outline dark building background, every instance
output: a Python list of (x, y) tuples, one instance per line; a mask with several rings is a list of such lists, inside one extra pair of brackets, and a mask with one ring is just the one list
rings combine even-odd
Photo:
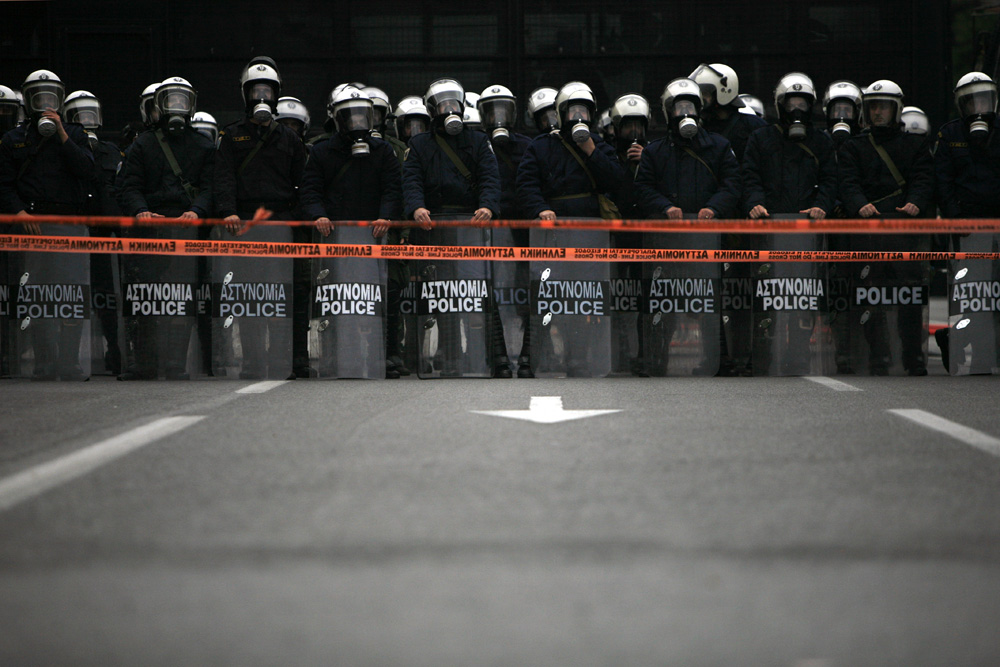
[(660, 92), (670, 79), (690, 73), (699, 62), (726, 62), (738, 72), (741, 89), (769, 102), (774, 84), (786, 71), (799, 70), (811, 75), (820, 91), (834, 79), (849, 78), (863, 86), (879, 78), (895, 79), (904, 89), (907, 103), (923, 107), (936, 126), (948, 118), (952, 108), (951, 90), (956, 76), (989, 59), (995, 15), (975, 2), (899, 0), (863, 4), (855, 0), (730, 2), (648, 1), (613, 2), (584, 0), (567, 3), (510, 0), (482, 3), (417, 0), (363, 3), (247, 0), (237, 4), (185, 0), (82, 3), (58, 1), (1, 2), (0, 83), (17, 88), (29, 72), (43, 67), (55, 71), (71, 90), (87, 89), (99, 96), (105, 107), (105, 132), (111, 134), (138, 115), (138, 97), (144, 86), (172, 75), (188, 78), (199, 92), (198, 106), (225, 124), (243, 112), (237, 78), (249, 57), (262, 53), (276, 59), (284, 79), (283, 94), (299, 96), (311, 110), (314, 129), (322, 126), (326, 94), (341, 81), (358, 81), (385, 89), (394, 103), (404, 95), (423, 93), (428, 83), (439, 76), (453, 76), (475, 93), (494, 83), (507, 84), (522, 101), (536, 87), (580, 80), (590, 83), (602, 108), (625, 92), (641, 92), (657, 109)]

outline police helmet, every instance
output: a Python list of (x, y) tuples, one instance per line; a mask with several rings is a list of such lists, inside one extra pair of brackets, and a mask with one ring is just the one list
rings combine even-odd
[(997, 107), (997, 85), (990, 77), (981, 72), (969, 72), (959, 79), (954, 90), (956, 106), (963, 118), (990, 113), (996, 113)]
[(65, 95), (65, 88), (58, 76), (49, 70), (37, 70), (28, 75), (21, 87), (27, 111), (31, 114), (40, 114), (49, 108), (59, 110), (63, 103)]
[(909, 134), (926, 135), (930, 133), (930, 125), (929, 120), (925, 112), (917, 106), (907, 106), (902, 109), (901, 118), (903, 125), (903, 131)]
[(189, 119), (196, 110), (196, 102), (197, 94), (192, 86), (186, 79), (179, 77), (168, 77), (158, 86), (155, 94), (156, 106), (162, 116), (182, 116)]
[(100, 129), (103, 123), (101, 105), (97, 97), (88, 91), (80, 90), (72, 93), (67, 96), (63, 106), (64, 117), (69, 122), (78, 123), (88, 130), (95, 130)]
[(556, 97), (555, 104), (559, 119), (560, 127), (567, 122), (576, 119), (566, 117), (572, 107), (584, 107), (589, 110), (589, 116), (586, 120), (590, 122), (596, 120), (596, 101), (592, 90), (587, 84), (577, 81), (566, 83), (560, 90)]
[(407, 96), (400, 100), (394, 112), (397, 137), (403, 142), (416, 134), (428, 131), (430, 124), (431, 118), (421, 97), (415, 96)]
[(276, 107), (277, 101), (280, 96), (281, 86), (281, 78), (271, 58), (262, 57), (258, 60), (252, 61), (243, 71), (240, 78), (241, 89), (246, 108), (248, 112), (257, 105), (266, 104), (273, 111)]
[(348, 84), (342, 88), (333, 99), (332, 106), (333, 117), (337, 131), (345, 135), (349, 135), (356, 139), (371, 131), (374, 126), (374, 106), (370, 97), (360, 89)]
[(484, 126), (488, 131), (497, 128), (511, 129), (514, 125), (516, 116), (516, 98), (507, 87), (500, 85), (487, 86), (479, 96), (477, 107)]
[(740, 94), (737, 99), (742, 102), (744, 106), (738, 110), (742, 113), (745, 113), (755, 115), (760, 118), (764, 118), (765, 114), (764, 103), (757, 97), (750, 94)]
[(704, 103), (713, 98), (716, 104), (723, 106), (730, 104), (739, 95), (739, 81), (736, 73), (730, 66), (720, 63), (706, 64), (702, 63), (694, 70), (688, 78), (692, 79), (699, 85)]
[(465, 91), (461, 84), (453, 78), (442, 78), (431, 83), (426, 92), (423, 99), (428, 113), (432, 118), (436, 118), (453, 114), (461, 114), (465, 105)]
[[(278, 99), (275, 117), (277, 121), (290, 126), (295, 129), (300, 136), (304, 136), (310, 128), (310, 117), (307, 108), (297, 97), (286, 96)], [(298, 126), (294, 125), (298, 122)]]
[(903, 91), (895, 82), (888, 80), (879, 80), (874, 82), (862, 91), (862, 100), (863, 118), (866, 124), (871, 125), (870, 114), (870, 105), (875, 102), (888, 102), (894, 106), (893, 123), (897, 125), (901, 122), (901, 114), (903, 106)]
[(17, 99), (15, 91), (5, 86), (0, 85), (0, 136), (16, 127), (19, 121), (20, 103)]
[(154, 114), (157, 113), (156, 109), (155, 94), (156, 90), (160, 85), (159, 81), (148, 86), (141, 92), (139, 109), (142, 121), (144, 125), (148, 127), (155, 124)]
[(191, 118), (191, 127), (197, 131), (210, 139), (213, 143), (217, 142), (219, 133), (217, 121), (211, 114), (203, 111), (197, 111)]

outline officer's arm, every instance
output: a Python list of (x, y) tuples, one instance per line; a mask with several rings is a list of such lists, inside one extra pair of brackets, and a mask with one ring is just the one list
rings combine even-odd
[(498, 218), (500, 214), (501, 184), (498, 164), (495, 154), (490, 148), (489, 142), (484, 138), (479, 145), (477, 158), (478, 166), (478, 182), (479, 186), (478, 199), (479, 208), (486, 208), (490, 210), (494, 219)]
[(201, 218), (207, 218), (212, 214), (215, 193), (214, 190), (216, 149), (205, 151), (202, 166), (199, 175), (200, 178), (198, 183), (199, 193), (189, 208)]
[(223, 130), (220, 134), (220, 140), (214, 163), (214, 183), (216, 212), (222, 219), (237, 214), (236, 201), (236, 167), (233, 152), (234, 145), (231, 136), (227, 131)]
[(659, 190), (660, 175), (656, 166), (653, 153), (647, 148), (642, 154), (636, 174), (634, 185), (634, 192), (636, 204), (640, 213), (647, 218), (661, 219), (666, 217), (666, 210), (675, 206), (673, 202)]
[(0, 208), (3, 213), (16, 214), (25, 209), (26, 205), (19, 198), (16, 187), (17, 172), (18, 168), (14, 161), (9, 139), (0, 142)]
[(60, 144), (60, 151), (63, 162), (74, 176), (84, 181), (92, 181), (98, 176), (93, 156), (86, 133), (80, 126), (71, 124), (66, 128), (68, 140)]
[(516, 196), (520, 203), (522, 211), (527, 218), (537, 218), (541, 212), (552, 209), (542, 195), (541, 182), (541, 162), (537, 153), (539, 145), (538, 141), (533, 141), (527, 148), (518, 167), (515, 183)]
[(120, 192), (119, 197), (124, 215), (132, 216), (148, 211), (148, 205), (143, 193), (146, 179), (145, 166), (142, 146), (136, 141), (127, 153), (127, 158), (122, 171)]
[(725, 146), (716, 161), (715, 170), (718, 183), (717, 191), (711, 196), (704, 207), (714, 210), (717, 218), (735, 217), (742, 195), (742, 181), (739, 164), (730, 145), (726, 142)]
[(943, 136), (943, 131), (938, 133), (938, 145), (933, 157), (939, 204), (942, 216), (946, 218), (954, 218), (960, 216), (960, 208), (955, 185), (956, 175), (952, 149)]
[(756, 131), (751, 134), (747, 144), (741, 169), (743, 181), (744, 197), (742, 213), (746, 215), (757, 206), (765, 206), (765, 194), (763, 185), (762, 172), (766, 163), (762, 158), (761, 136)]
[(857, 154), (852, 144), (850, 140), (842, 146), (838, 154), (838, 192), (843, 206), (848, 215), (857, 216), (861, 208), (869, 203), (862, 186), (859, 162)]
[(403, 211), (402, 194), (402, 172), (399, 161), (394, 150), (389, 149), (382, 152), (383, 157), (380, 171), (381, 187), (382, 185), (379, 213), (379, 218), (387, 220), (399, 220)]
[(424, 178), (423, 169), (419, 154), (413, 147), (413, 141), (410, 146), (402, 167), (403, 218), (408, 219), (413, 218), (414, 212), (420, 208), (426, 208), (425, 203)]

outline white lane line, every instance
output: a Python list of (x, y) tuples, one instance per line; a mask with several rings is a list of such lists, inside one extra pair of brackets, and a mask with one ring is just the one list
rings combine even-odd
[(829, 377), (821, 376), (804, 376), (805, 379), (827, 387), (836, 391), (863, 391), (862, 389), (841, 381)]
[(263, 393), (289, 382), (285, 380), (275, 380), (273, 381), (261, 381), (238, 390), (234, 393), (247, 394), (254, 394)]
[(180, 431), (203, 419), (205, 416), (174, 416), (160, 419), (46, 463), (34, 467), (0, 481), (0, 511), (8, 509), (21, 502), (88, 473), (110, 462), (144, 446)]
[(1000, 439), (955, 422), (949, 420), (929, 412), (918, 409), (891, 409), (889, 412), (914, 422), (924, 427), (941, 433), (979, 449), (995, 456), (1000, 456)]

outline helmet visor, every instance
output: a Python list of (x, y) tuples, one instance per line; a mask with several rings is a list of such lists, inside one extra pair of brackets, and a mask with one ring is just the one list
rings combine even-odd
[(617, 132), (617, 136), (623, 140), (631, 142), (643, 139), (645, 134), (645, 124), (644, 119), (637, 117), (628, 117), (621, 120)]
[(565, 122), (574, 122), (578, 121), (589, 122), (591, 119), (591, 113), (590, 109), (586, 104), (570, 102), (566, 108), (565, 117)]
[(482, 103), (482, 121), (484, 126), (492, 128), (499, 127), (512, 127), (514, 123), (515, 113), (515, 105), (513, 101), (509, 100), (493, 100)]
[(17, 126), (19, 114), (19, 105), (16, 103), (5, 102), (0, 104), (0, 133), (5, 133)]
[(801, 111), (808, 113), (811, 109), (811, 103), (809, 99), (800, 95), (793, 95), (789, 96), (786, 96), (782, 105), (786, 112)]
[(177, 86), (167, 86), (157, 90), (158, 105), (164, 114), (171, 115), (189, 115), (193, 112), (194, 104), (194, 92), (188, 88)]
[(896, 121), (898, 110), (898, 103), (890, 99), (877, 98), (863, 100), (863, 104), (865, 115), (865, 119), (870, 126), (875, 127), (885, 127), (891, 125)]
[(369, 131), (373, 129), (374, 114), (373, 107), (369, 104), (348, 104), (339, 108), (335, 112), (335, 119), (341, 132), (352, 132)]
[(29, 92), (26, 96), (30, 110), (36, 113), (40, 113), (50, 108), (56, 110), (62, 105), (64, 90), (61, 85), (53, 83), (43, 83), (32, 85)]
[(267, 82), (259, 81), (252, 84), (250, 88), (250, 99), (255, 101), (259, 100), (270, 101), (275, 101), (275, 93), (273, 85)]
[(675, 117), (690, 116), (697, 116), (697, 106), (692, 100), (686, 99), (675, 100), (673, 105), (672, 114)]
[(830, 102), (827, 107), (828, 117), (838, 119), (855, 120), (857, 110), (855, 104), (849, 100), (839, 99)]
[(102, 124), (102, 117), (100, 105), (93, 101), (88, 102), (84, 101), (79, 103), (71, 102), (72, 107), (66, 109), (66, 117), (69, 122), (73, 122), (81, 124), (85, 129), (98, 129)]
[(428, 123), (426, 118), (420, 115), (408, 115), (401, 118), (402, 137), (407, 139), (419, 134), (424, 133), (428, 131)]
[(958, 97), (958, 106), (963, 116), (969, 116), (996, 112), (997, 103), (997, 92), (994, 90), (981, 90)]

